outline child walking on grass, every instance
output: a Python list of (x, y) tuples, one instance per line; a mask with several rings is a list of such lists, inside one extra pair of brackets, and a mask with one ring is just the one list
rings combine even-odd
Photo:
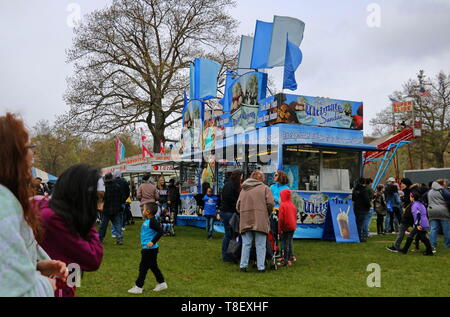
[(414, 220), (414, 227), (409, 236), (403, 249), (400, 250), (400, 252), (406, 254), (414, 239), (417, 235), (421, 241), (425, 244), (426, 248), (424, 255), (429, 256), (433, 256), (432, 247), (430, 241), (427, 236), (427, 232), (430, 227), (427, 215), (427, 211), (424, 205), (419, 201), (420, 197), (419, 193), (416, 191), (412, 191), (410, 194), (411, 206), (411, 210)]
[(291, 199), (291, 191), (288, 189), (284, 189), (280, 192), (281, 202), (278, 215), (278, 231), (281, 236), (281, 243), (283, 247), (283, 260), (278, 263), (284, 265), (290, 266), (295, 259), (293, 251), (293, 238), (297, 225), (297, 210)]
[(160, 270), (157, 263), (157, 258), (159, 247), (157, 242), (163, 234), (161, 227), (155, 217), (157, 210), (157, 206), (154, 204), (145, 204), (144, 206), (143, 215), (145, 219), (141, 229), (141, 243), (142, 247), (141, 254), (141, 260), (139, 270), (139, 275), (134, 287), (127, 291), (130, 293), (135, 294), (141, 294), (143, 291), (143, 287), (148, 270), (150, 269), (154, 275), (158, 283), (152, 291), (161, 291), (168, 288), (168, 287)]
[(206, 227), (208, 236), (207, 237), (208, 239), (212, 239), (214, 230), (214, 221), (216, 218), (218, 206), (218, 197), (213, 195), (212, 187), (207, 189), (207, 194), (205, 195), (203, 199), (204, 203), (204, 215), (206, 219)]

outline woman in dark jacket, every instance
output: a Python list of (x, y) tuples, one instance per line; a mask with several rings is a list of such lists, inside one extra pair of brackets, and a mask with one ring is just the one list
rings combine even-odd
[(243, 177), (242, 171), (238, 170), (234, 170), (231, 175), (229, 179), (224, 186), (222, 191), (220, 213), (220, 217), (224, 225), (224, 232), (225, 230), (224, 238), (222, 244), (222, 258), (224, 262), (232, 262), (233, 260), (227, 253), (228, 246), (232, 236), (231, 227), (229, 223), (231, 218), (236, 211), (236, 205), (240, 194), (242, 177)]
[[(401, 244), (405, 236), (405, 232), (409, 227), (413, 227), (414, 221), (413, 216), (411, 210), (411, 202), (406, 199), (409, 198), (412, 191), (419, 192), (420, 189), (418, 184), (414, 185), (412, 183), (409, 179), (405, 178), (401, 180), (401, 187), (404, 194), (402, 198), (402, 206), (404, 210), (401, 216), (400, 224), (397, 237), (393, 245), (386, 248), (390, 251), (394, 252), (398, 252), (401, 248)], [(418, 249), (418, 243), (416, 243), (416, 249)]]
[(176, 186), (175, 179), (170, 179), (168, 189), (168, 201), (169, 207), (174, 215), (174, 223), (176, 224), (177, 217), (180, 203), (181, 203), (179, 188), (179, 187)]

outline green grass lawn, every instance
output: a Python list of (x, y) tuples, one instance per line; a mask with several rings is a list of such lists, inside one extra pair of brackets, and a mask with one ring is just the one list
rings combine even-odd
[[(141, 221), (137, 221), (135, 225), (129, 225), (124, 233), (125, 244), (121, 246), (114, 245), (109, 231), (105, 241), (105, 248), (103, 262), (98, 272), (85, 272), (76, 296), (122, 297), (131, 296), (158, 297), (256, 297), (275, 296), (290, 297), (313, 296), (450, 296), (450, 249), (439, 248), (436, 257), (426, 257), (419, 253), (410, 252), (406, 255), (388, 252), (384, 247), (391, 245), (396, 235), (374, 236), (367, 243), (355, 244), (340, 244), (333, 242), (310, 240), (294, 240), (295, 253), (298, 259), (292, 267), (282, 267), (275, 271), (268, 271), (264, 274), (257, 274), (255, 268), (246, 273), (240, 273), (238, 265), (221, 262), (221, 250), (222, 234), (216, 233), (213, 240), (207, 240), (205, 231), (199, 228), (187, 227), (176, 227), (176, 237), (161, 237), (158, 260), (160, 268), (170, 289), (158, 293), (151, 291), (156, 284), (153, 275), (149, 270), (142, 295), (128, 295), (127, 290), (133, 286), (137, 277), (140, 258), (140, 247), (139, 238)], [(371, 272), (367, 272), (367, 267), (371, 262), (381, 265), (381, 288), (371, 288), (367, 286), (367, 278)], [(444, 243), (440, 237), (440, 247)]]

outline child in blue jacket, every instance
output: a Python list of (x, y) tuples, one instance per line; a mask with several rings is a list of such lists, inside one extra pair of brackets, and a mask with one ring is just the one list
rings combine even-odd
[(168, 287), (160, 270), (157, 263), (157, 258), (159, 247), (157, 242), (163, 234), (162, 229), (155, 216), (158, 210), (156, 204), (149, 203), (144, 205), (143, 215), (145, 219), (141, 229), (141, 244), (142, 248), (141, 253), (141, 259), (139, 271), (139, 275), (134, 287), (127, 292), (134, 294), (141, 294), (143, 291), (143, 287), (148, 270), (150, 269), (154, 275), (158, 283), (152, 291), (160, 291), (168, 288)]
[(203, 197), (204, 205), (204, 215), (206, 218), (206, 227), (208, 235), (207, 239), (212, 239), (214, 228), (214, 221), (216, 217), (217, 213), (218, 205), (218, 197), (213, 195), (212, 189), (208, 187), (207, 194)]

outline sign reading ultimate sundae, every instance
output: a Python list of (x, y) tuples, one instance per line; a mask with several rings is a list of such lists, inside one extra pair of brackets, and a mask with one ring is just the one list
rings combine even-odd
[(258, 113), (258, 121), (256, 125), (258, 127), (268, 126), (279, 123), (301, 124), (325, 127), (343, 128), (361, 130), (363, 129), (363, 103), (359, 102), (339, 100), (317, 97), (312, 97), (296, 95), (289, 95), (280, 93), (260, 101), (260, 105)]

